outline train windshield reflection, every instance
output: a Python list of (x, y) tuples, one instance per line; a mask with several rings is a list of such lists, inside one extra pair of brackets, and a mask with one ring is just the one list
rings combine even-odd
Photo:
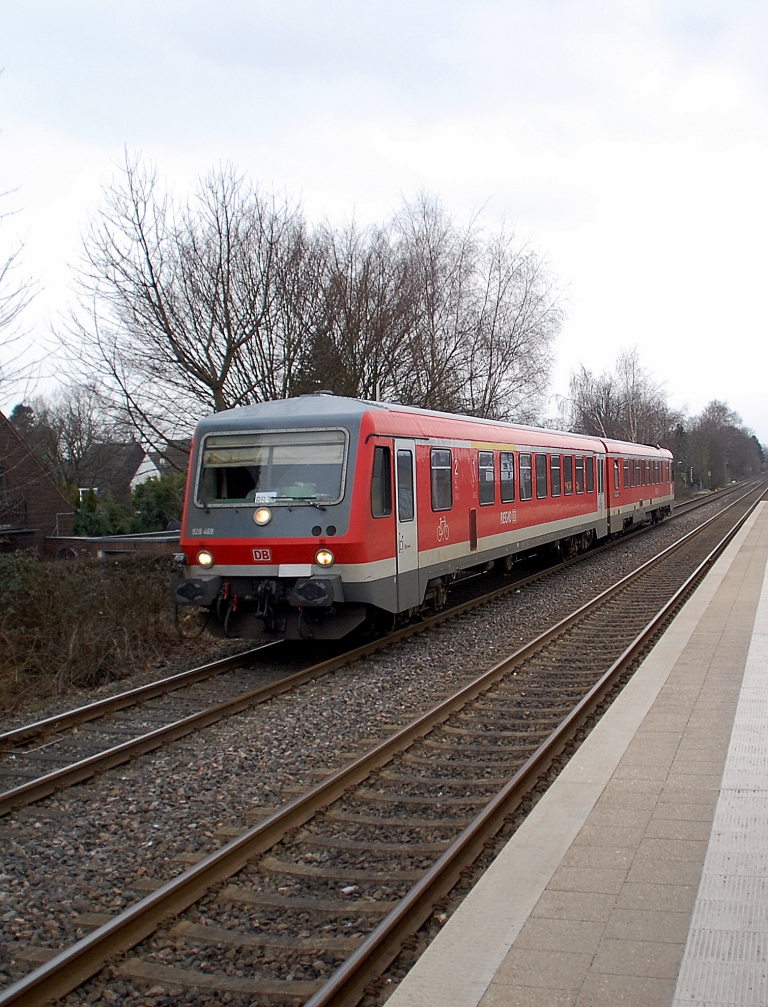
[(347, 431), (339, 429), (325, 429), (214, 435), (205, 437), (202, 452), (202, 463), (198, 485), (198, 503), (205, 506), (241, 503), (260, 505), (325, 505), (339, 502), (343, 496), (344, 478), (348, 438)]

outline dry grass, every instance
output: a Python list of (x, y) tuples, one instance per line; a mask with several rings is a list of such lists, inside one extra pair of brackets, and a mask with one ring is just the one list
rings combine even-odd
[(43, 562), (25, 553), (0, 554), (0, 707), (6, 711), (19, 708), (36, 699), (60, 695), (74, 686), (90, 687), (118, 678), (145, 667), (149, 661), (168, 656), (180, 649), (173, 619), (169, 588), (173, 560), (166, 556), (138, 556), (107, 562), (59, 563)]

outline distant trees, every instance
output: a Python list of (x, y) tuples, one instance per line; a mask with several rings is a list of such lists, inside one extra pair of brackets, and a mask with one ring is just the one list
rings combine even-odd
[(762, 448), (754, 434), (743, 425), (741, 417), (722, 402), (713, 399), (698, 416), (689, 417), (669, 406), (663, 389), (641, 365), (637, 350), (633, 349), (620, 354), (613, 372), (605, 372), (597, 377), (582, 366), (570, 376), (570, 397), (562, 403), (563, 421), (572, 431), (600, 437), (615, 438), (637, 443), (660, 444), (674, 453), (678, 482), (695, 487), (714, 489), (733, 480), (748, 478), (762, 470), (765, 462)]
[(759, 473), (765, 465), (761, 446), (752, 432), (744, 426), (741, 417), (722, 402), (714, 400), (688, 424), (687, 435), (678, 459), (680, 473), (695, 486), (713, 489), (732, 481), (748, 478)]
[(570, 429), (576, 432), (640, 443), (670, 445), (675, 429), (683, 418), (681, 413), (669, 407), (663, 386), (655, 382), (650, 373), (641, 366), (637, 348), (620, 353), (613, 372), (604, 372), (598, 378), (583, 366), (570, 377), (570, 396), (565, 404), (566, 421)]
[(485, 416), (531, 418), (550, 372), (553, 341), (563, 320), (554, 284), (540, 255), (517, 244), (510, 232), (485, 232), (476, 220), (461, 229), (435, 199), (425, 196), (406, 204), (384, 225), (309, 228), (298, 206), (284, 195), (266, 194), (228, 166), (203, 177), (192, 200), (180, 205), (162, 190), (156, 173), (137, 158), (127, 158), (119, 177), (106, 191), (102, 207), (90, 224), (77, 277), (79, 301), (64, 341), (76, 339), (90, 377), (99, 376), (146, 442), (161, 448), (185, 437), (200, 414), (319, 389), (368, 398), (381, 398)]

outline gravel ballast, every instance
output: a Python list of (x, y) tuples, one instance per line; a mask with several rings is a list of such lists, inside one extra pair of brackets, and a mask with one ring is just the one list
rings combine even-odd
[[(700, 514), (690, 514), (551, 576), (432, 630), (228, 720), (82, 786), (67, 791), (0, 820), (0, 927), (4, 946), (0, 961), (0, 983), (4, 986), (33, 967), (24, 957), (24, 947), (61, 949), (88, 932), (79, 917), (84, 913), (117, 913), (222, 843), (353, 755), (373, 739), (384, 737), (563, 617), (700, 522)], [(187, 1001), (184, 995), (167, 1003)]]

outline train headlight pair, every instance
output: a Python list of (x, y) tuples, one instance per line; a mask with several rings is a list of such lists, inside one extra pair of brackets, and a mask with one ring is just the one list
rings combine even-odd
[(315, 563), (322, 567), (330, 567), (335, 561), (334, 554), (328, 549), (323, 548), (317, 551), (315, 555)]

